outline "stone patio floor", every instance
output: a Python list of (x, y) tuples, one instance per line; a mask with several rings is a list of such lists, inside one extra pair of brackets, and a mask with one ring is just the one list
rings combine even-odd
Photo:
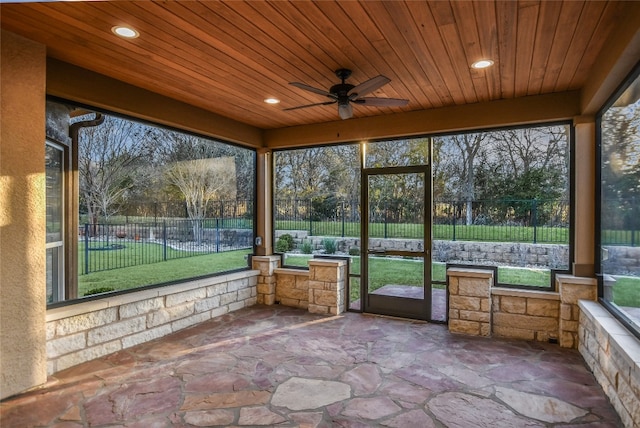
[(134, 428), (214, 426), (349, 427), (387, 426), (392, 427), (512, 427), (620, 427), (620, 420), (577, 351), (550, 344), (451, 335), (443, 325), (349, 313), (339, 316), (316, 316), (305, 311), (277, 306), (257, 306), (235, 312), (146, 344), (140, 345), (57, 373), (45, 387), (0, 402), (0, 427), (129, 427)]

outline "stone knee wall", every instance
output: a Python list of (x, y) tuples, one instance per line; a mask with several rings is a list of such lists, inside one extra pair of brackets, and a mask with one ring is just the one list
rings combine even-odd
[(580, 311), (579, 322), (579, 351), (619, 415), (625, 427), (630, 428), (640, 427), (640, 341), (621, 325), (606, 309), (596, 302), (581, 300), (579, 304)]
[(307, 309), (310, 313), (339, 315), (346, 310), (346, 298), (347, 264), (346, 260), (318, 259), (312, 259), (308, 261), (309, 270), (283, 268), (279, 268), (280, 256), (254, 256), (251, 261), (255, 269), (259, 270), (260, 274), (257, 281), (257, 301), (268, 305), (275, 304)]
[(47, 367), (48, 374), (142, 343), (161, 337), (226, 313), (256, 304), (258, 271), (243, 271), (189, 282), (130, 293), (53, 309), (47, 311), (46, 335)]
[(297, 308), (308, 309), (309, 301), (309, 271), (305, 270), (279, 268), (274, 270), (276, 278), (275, 303)]
[(514, 338), (518, 339), (542, 341), (546, 342), (550, 340), (554, 341), (558, 339), (560, 299), (558, 293), (500, 288), (494, 288), (492, 292), (493, 298), (493, 335), (499, 337)]
[(449, 328), (451, 332), (475, 335), (501, 337), (559, 343), (561, 347), (578, 348), (578, 318), (580, 313), (577, 302), (581, 299), (595, 300), (597, 289), (595, 279), (574, 277), (570, 275), (556, 275), (556, 292), (493, 287), (493, 271), (479, 268), (475, 269), (467, 268), (451, 268), (447, 270), (449, 299)]

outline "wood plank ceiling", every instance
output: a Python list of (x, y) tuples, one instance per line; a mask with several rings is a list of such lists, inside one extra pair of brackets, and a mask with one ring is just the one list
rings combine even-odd
[[(392, 81), (369, 96), (409, 99), (407, 107), (354, 107), (354, 118), (580, 89), (622, 10), (618, 1), (321, 1), (266, 1), (193, 2), (107, 1), (91, 2), (4, 3), (0, 7), (1, 27), (47, 45), (49, 56), (111, 77), (263, 129), (270, 129), (338, 120), (336, 104), (283, 112), (285, 108), (328, 100), (319, 95), (288, 85), (295, 80), (324, 90), (339, 82), (333, 71), (344, 67), (354, 71), (348, 83), (357, 84), (382, 73)], [(128, 41), (112, 35), (111, 28), (122, 23), (134, 27), (141, 35)], [(479, 71), (469, 67), (474, 61), (487, 58), (496, 62), (493, 67)], [(269, 105), (262, 101), (271, 96), (281, 100), (281, 104)]]

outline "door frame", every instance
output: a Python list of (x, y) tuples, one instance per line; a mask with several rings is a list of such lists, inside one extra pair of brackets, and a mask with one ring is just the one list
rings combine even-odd
[[(432, 309), (431, 258), (431, 219), (432, 195), (431, 170), (430, 165), (419, 165), (415, 166), (407, 166), (372, 168), (361, 168), (361, 204), (362, 208), (361, 231), (361, 299), (363, 312), (430, 321)], [(423, 174), (424, 180), (423, 198), (424, 204), (423, 251), (419, 252), (389, 250), (384, 252), (385, 255), (409, 256), (423, 256), (423, 287), (424, 295), (422, 300), (391, 296), (376, 295), (368, 293), (369, 271), (369, 256), (377, 253), (371, 253), (369, 249), (369, 177), (383, 175), (397, 175), (400, 174)]]

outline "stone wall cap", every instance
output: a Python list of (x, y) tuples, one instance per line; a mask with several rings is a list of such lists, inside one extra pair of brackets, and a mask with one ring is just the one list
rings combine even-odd
[(493, 270), (487, 270), (479, 268), (463, 268), (453, 267), (447, 269), (447, 275), (452, 276), (477, 277), (485, 278), (489, 278), (493, 277)]
[(578, 301), (578, 306), (588, 318), (592, 319), (599, 318), (614, 318), (612, 314), (603, 307), (602, 305), (595, 301), (582, 299)]
[(98, 311), (109, 308), (109, 303), (107, 298), (104, 299), (87, 301), (60, 307), (46, 310), (46, 322), (54, 321), (74, 316)]
[(533, 298), (549, 300), (560, 300), (560, 296), (559, 293), (549, 291), (533, 290), (518, 289), (502, 287), (492, 287), (491, 291), (493, 295), (497, 295), (515, 297)]
[(273, 273), (280, 274), (290, 275), (301, 276), (307, 276), (310, 274), (309, 273), (308, 269), (283, 268), (275, 268)]
[(640, 369), (640, 340), (630, 332), (605, 308), (597, 302), (586, 300), (579, 300), (578, 305), (585, 316), (597, 325), (596, 328), (602, 329), (608, 336), (609, 340), (609, 345), (615, 347), (622, 357), (627, 359), (628, 364), (634, 365), (636, 370)]
[(265, 261), (269, 261), (280, 260), (282, 256), (278, 255), (264, 255), (260, 256), (256, 255), (254, 255), (250, 257), (252, 260)]
[(310, 259), (308, 262), (309, 265), (324, 266), (344, 266), (348, 263), (347, 262), (346, 260), (334, 259)]
[(557, 274), (555, 277), (557, 282), (561, 284), (563, 283), (578, 284), (589, 285), (593, 285), (597, 283), (596, 278), (586, 277), (579, 277), (568, 274)]

